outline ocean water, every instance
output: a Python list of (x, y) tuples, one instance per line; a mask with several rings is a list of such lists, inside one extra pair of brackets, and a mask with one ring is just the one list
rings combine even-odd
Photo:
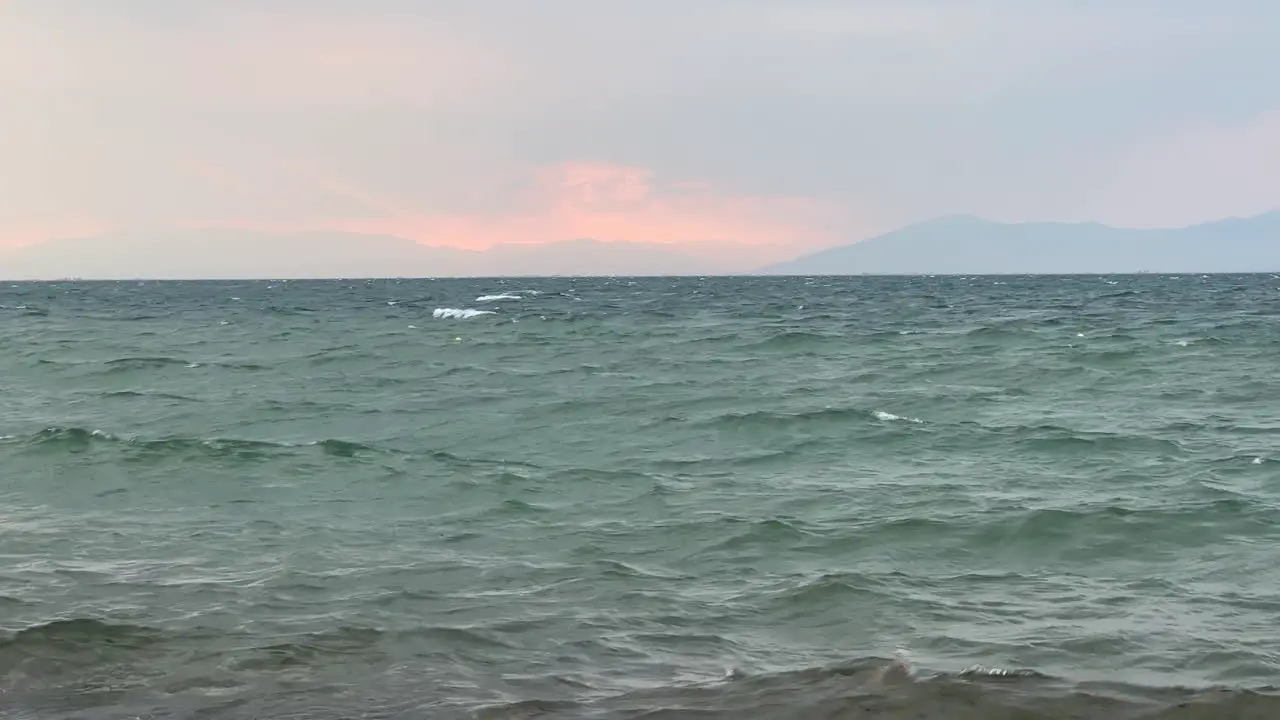
[(1280, 648), (1280, 280), (1273, 275), (1102, 277), (579, 279), (0, 284), (0, 716), (16, 719), (105, 718), (1280, 718)]

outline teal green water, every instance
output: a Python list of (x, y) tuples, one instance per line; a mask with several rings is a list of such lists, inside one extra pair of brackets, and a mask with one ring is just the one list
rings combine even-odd
[(1266, 692), (1280, 672), (1280, 279), (1262, 276), (1159, 277), (416, 280), (412, 281), (0, 284), (0, 710), (15, 718), (832, 717), (1278, 717), (1280, 702)]

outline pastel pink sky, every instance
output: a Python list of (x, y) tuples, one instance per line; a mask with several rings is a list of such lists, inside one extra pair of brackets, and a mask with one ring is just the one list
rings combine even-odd
[[(333, 207), (349, 207), (347, 212), (252, 223), (252, 228), (284, 231), (331, 230), (393, 235), (426, 244), (482, 251), (498, 244), (527, 244), (586, 238), (603, 241), (672, 244), (691, 254), (721, 260), (746, 268), (834, 244), (854, 221), (870, 227), (867, 219), (851, 218), (846, 207), (805, 197), (758, 196), (724, 193), (708, 183), (689, 181), (659, 184), (648, 169), (580, 162), (533, 168), (514, 177), (520, 188), (500, 190), (495, 180), (482, 194), (499, 201), (507, 210), (487, 213), (423, 212), (412, 199), (366, 189), (329, 172), (313, 168), (295, 171), (296, 182), (331, 198)], [(236, 192), (235, 182), (225, 173), (205, 167), (193, 170), (220, 192)], [(176, 222), (179, 227), (244, 226), (228, 218), (208, 217)]]
[(1275, 209), (1280, 203), (1280, 95), (1265, 68), (1280, 66), (1280, 11), (1273, 4), (1229, 0), (1217, 6), (1180, 0), (1099, 4), (1046, 0), (1034, 9), (1011, 0), (795, 1), (606, 4), (556, 0), (537, 5), (491, 0), (454, 7), (405, 0), (178, 3), (138, 0), (91, 4), (69, 0), (12, 0), (0, 4), (0, 248), (64, 237), (171, 227), (348, 230), (399, 235), (422, 243), (471, 248), (583, 238), (671, 244), (734, 268), (781, 259), (943, 214), (972, 213), (1003, 220), (1094, 220), (1132, 226), (1169, 226)]

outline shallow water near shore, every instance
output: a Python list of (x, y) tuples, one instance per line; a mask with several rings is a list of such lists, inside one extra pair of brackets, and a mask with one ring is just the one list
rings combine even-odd
[(1101, 277), (707, 278), (38, 283), (0, 284), (0, 715), (16, 718), (717, 718), (1280, 718), (1280, 426), (1280, 278), (1254, 275)]

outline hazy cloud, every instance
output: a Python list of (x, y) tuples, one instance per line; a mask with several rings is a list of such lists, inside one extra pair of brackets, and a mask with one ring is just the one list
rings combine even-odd
[(577, 237), (751, 246), (762, 257), (856, 238), (912, 220), (961, 211), (1005, 219), (1094, 219), (1132, 224), (1175, 224), (1280, 206), (1275, 174), (1280, 88), (1267, 74), (1280, 64), (1280, 6), (1264, 2), (929, 0), (653, 0), (644, 3), (366, 0), (295, 0), (180, 3), (151, 0), (13, 0), (0, 6), (0, 246), (95, 230), (213, 225), (290, 229), (355, 228), (468, 247)]

